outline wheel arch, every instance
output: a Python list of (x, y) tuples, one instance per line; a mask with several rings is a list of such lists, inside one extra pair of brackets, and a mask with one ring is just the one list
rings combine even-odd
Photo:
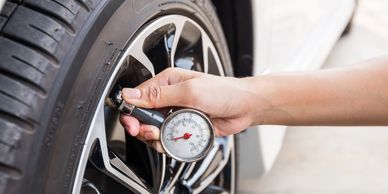
[(237, 77), (253, 76), (253, 72), (253, 15), (252, 4), (251, 0), (242, 1), (234, 0), (212, 0), (216, 10), (216, 12), (220, 21), (225, 35), (229, 50), (232, 62), (234, 74)]

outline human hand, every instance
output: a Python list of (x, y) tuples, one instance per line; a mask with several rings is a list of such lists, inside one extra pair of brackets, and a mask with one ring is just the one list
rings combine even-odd
[[(215, 128), (215, 132), (216, 136), (225, 136), (237, 133), (251, 125), (253, 112), (251, 103), (253, 94), (243, 79), (216, 76), (177, 68), (169, 68), (160, 73), (153, 78), (141, 84), (135, 88), (124, 88), (122, 97), (127, 102), (136, 106), (146, 108), (182, 107), (198, 109), (208, 115)], [(159, 129), (151, 125), (141, 124), (136, 118), (122, 114), (120, 121), (130, 135), (135, 136), (139, 139), (145, 142), (150, 142), (150, 146), (160, 152), (163, 152), (160, 142), (160, 133)]]

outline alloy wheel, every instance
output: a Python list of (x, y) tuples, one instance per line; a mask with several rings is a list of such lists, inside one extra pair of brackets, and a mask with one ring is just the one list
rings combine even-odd
[(92, 193), (122, 193), (130, 191), (136, 193), (234, 193), (235, 187), (235, 167), (234, 140), (233, 136), (216, 138), (215, 144), (207, 157), (200, 161), (192, 163), (185, 163), (179, 162), (158, 153), (143, 143), (125, 133), (118, 120), (119, 113), (105, 105), (105, 100), (113, 86), (118, 84), (124, 87), (134, 87), (158, 73), (169, 67), (183, 68), (217, 75), (224, 76), (222, 64), (212, 39), (198, 23), (187, 17), (180, 15), (170, 15), (157, 18), (146, 23), (128, 43), (128, 47), (123, 52), (110, 78), (100, 99), (87, 135), (74, 182), (73, 193), (87, 194)]

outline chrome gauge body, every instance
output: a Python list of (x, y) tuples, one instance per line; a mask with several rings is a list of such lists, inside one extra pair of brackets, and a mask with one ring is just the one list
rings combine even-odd
[(193, 162), (201, 159), (205, 157), (210, 150), (214, 142), (215, 135), (214, 134), (214, 129), (209, 119), (201, 112), (196, 110), (190, 109), (181, 109), (170, 114), (166, 119), (161, 128), (161, 136), (160, 136), (162, 145), (168, 155), (173, 158), (179, 161), (184, 162)]

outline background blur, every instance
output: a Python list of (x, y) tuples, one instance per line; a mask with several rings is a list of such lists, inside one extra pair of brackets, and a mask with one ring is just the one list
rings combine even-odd
[[(239, 185), (240, 193), (282, 194), (388, 194), (388, 127), (290, 127), (286, 134), (283, 146), (272, 170), (259, 179), (244, 179)], [(359, 0), (351, 31), (339, 40), (325, 63), (324, 68), (336, 68), (341, 66), (350, 65), (355, 62), (377, 56), (388, 54), (388, 0)]]

